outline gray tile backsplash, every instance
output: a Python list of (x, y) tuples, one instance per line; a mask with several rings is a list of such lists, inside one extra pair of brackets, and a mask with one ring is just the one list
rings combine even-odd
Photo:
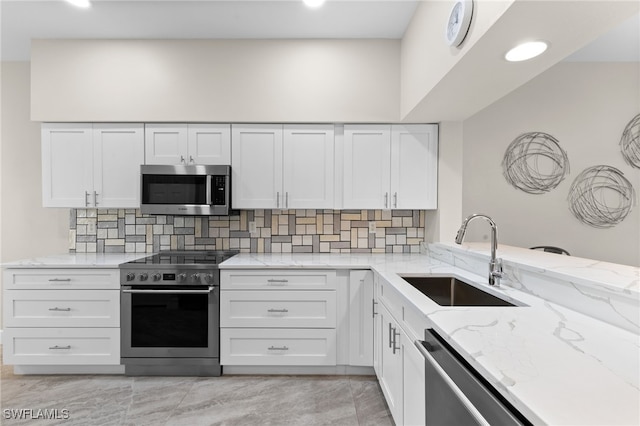
[[(162, 250), (220, 250), (235, 249), (244, 252), (298, 252), (302, 253), (357, 252), (389, 253), (394, 252), (419, 252), (420, 244), (424, 240), (425, 212), (418, 210), (244, 210), (229, 216), (194, 216), (144, 215), (137, 209), (72, 209), (70, 213), (70, 252), (154, 252)], [(371, 232), (370, 223), (375, 223), (375, 231)]]

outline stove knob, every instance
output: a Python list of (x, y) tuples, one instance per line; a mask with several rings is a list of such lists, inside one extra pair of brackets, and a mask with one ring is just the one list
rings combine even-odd
[(185, 273), (181, 273), (177, 275), (177, 278), (176, 276), (178, 282), (182, 282), (186, 279), (186, 275)]
[(198, 281), (199, 283), (201, 274), (199, 273), (196, 273), (192, 274), (191, 277), (190, 277), (192, 281), (197, 283)]
[(135, 278), (135, 274), (130, 272), (131, 273), (127, 273), (126, 278), (127, 281), (133, 281)]
[(213, 274), (210, 273), (205, 275), (205, 280), (207, 284), (213, 283), (214, 279), (214, 278)]
[(152, 276), (152, 280), (155, 281), (159, 281), (161, 278), (161, 274), (156, 272)]
[(138, 277), (140, 281), (146, 281), (148, 277), (148, 274), (146, 273), (142, 273), (138, 275), (140, 276)]

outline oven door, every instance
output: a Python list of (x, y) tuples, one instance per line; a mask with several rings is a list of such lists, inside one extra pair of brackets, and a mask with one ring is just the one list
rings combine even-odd
[(155, 288), (130, 286), (123, 286), (121, 292), (121, 358), (219, 358), (219, 287), (215, 286), (169, 287)]

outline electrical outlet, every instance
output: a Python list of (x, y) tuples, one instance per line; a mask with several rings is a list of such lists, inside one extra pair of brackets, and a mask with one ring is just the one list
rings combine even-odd
[(374, 221), (370, 221), (368, 225), (369, 225), (369, 234), (376, 233), (376, 223)]
[(256, 234), (257, 232), (256, 222), (254, 221), (250, 222), (249, 223), (249, 232), (252, 234)]

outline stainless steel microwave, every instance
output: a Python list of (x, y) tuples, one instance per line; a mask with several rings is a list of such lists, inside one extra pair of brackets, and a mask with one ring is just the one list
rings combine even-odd
[(228, 215), (231, 209), (231, 193), (230, 176), (231, 168), (227, 165), (141, 165), (141, 212), (147, 214), (190, 215)]

